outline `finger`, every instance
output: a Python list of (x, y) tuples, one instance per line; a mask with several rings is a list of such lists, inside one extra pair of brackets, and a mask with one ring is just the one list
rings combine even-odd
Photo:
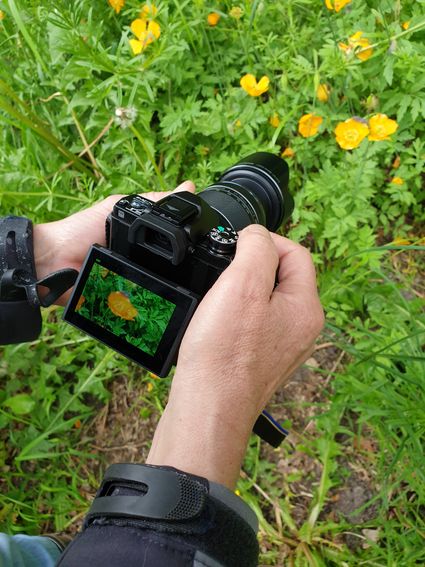
[(275, 292), (282, 293), (299, 293), (300, 289), (308, 293), (317, 293), (317, 286), (315, 268), (309, 251), (301, 245), (294, 242), (287, 238), (271, 233), (271, 239), (275, 246), (279, 257), (278, 281), (278, 285), (275, 289)]
[(254, 224), (247, 227), (239, 233), (235, 258), (225, 273), (229, 276), (236, 273), (244, 286), (252, 286), (252, 288), (269, 297), (272, 293), (275, 281), (276, 270), (278, 265), (278, 255), (274, 244), (271, 238), (269, 231), (263, 226)]
[(185, 181), (180, 184), (177, 188), (172, 191), (156, 192), (143, 193), (141, 196), (156, 202), (157, 201), (173, 193), (184, 191), (188, 191), (194, 194), (195, 190), (195, 186), (192, 181)]

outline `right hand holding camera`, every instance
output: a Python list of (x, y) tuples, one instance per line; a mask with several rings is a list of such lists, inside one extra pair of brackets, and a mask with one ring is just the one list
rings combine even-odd
[[(182, 342), (168, 405), (155, 436), (148, 462), (174, 466), (224, 484), (231, 488), (235, 485), (249, 436), (256, 419), (274, 392), (310, 354), (315, 340), (323, 325), (323, 313), (317, 293), (315, 271), (310, 254), (305, 248), (258, 225), (251, 225), (240, 232), (235, 259), (205, 296), (192, 319)], [(275, 288), (276, 268), (278, 271), (278, 284)]]

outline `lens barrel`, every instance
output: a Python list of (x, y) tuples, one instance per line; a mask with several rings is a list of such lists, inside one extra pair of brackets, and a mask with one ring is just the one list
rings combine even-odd
[(240, 230), (250, 224), (256, 223), (261, 224), (271, 231), (277, 230), (282, 223), (288, 219), (294, 208), (293, 200), (288, 190), (289, 170), (286, 162), (281, 158), (266, 152), (257, 152), (245, 158), (224, 172), (216, 184), (207, 187), (199, 196), (220, 214), (222, 218), (236, 230)]

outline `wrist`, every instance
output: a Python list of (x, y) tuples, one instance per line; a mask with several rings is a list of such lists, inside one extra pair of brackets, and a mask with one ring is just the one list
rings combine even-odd
[(34, 258), (37, 277), (40, 279), (46, 276), (56, 270), (55, 265), (55, 261), (57, 258), (57, 254), (55, 250), (55, 242), (53, 238), (54, 231), (51, 226), (55, 223), (46, 223), (42, 224), (34, 225), (33, 233), (34, 235)]
[(147, 464), (168, 465), (208, 479), (208, 480), (222, 484), (233, 490), (237, 481), (253, 424), (252, 420), (241, 414), (236, 415), (234, 408), (230, 411), (225, 404), (204, 398), (202, 402), (198, 402), (195, 396), (184, 398), (172, 392), (170, 396), (170, 400), (158, 425), (147, 461)]

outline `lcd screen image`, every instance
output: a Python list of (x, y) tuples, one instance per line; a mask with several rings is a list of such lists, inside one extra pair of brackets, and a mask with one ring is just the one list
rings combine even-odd
[(154, 356), (160, 342), (174, 312), (176, 305), (149, 290), (138, 285), (95, 262), (88, 277), (76, 307), (76, 311), (82, 316), (150, 355)]

